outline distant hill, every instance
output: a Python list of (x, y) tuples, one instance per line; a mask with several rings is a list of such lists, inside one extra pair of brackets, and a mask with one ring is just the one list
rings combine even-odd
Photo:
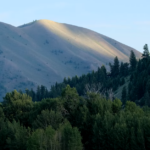
[(33, 21), (34, 22), (17, 27), (7, 24), (0, 22), (0, 69), (1, 67), (0, 76), (0, 93), (3, 97), (5, 93), (13, 90), (14, 89), (20, 89), (25, 90), (25, 88), (31, 88), (35, 89), (38, 85), (43, 85), (49, 88), (56, 82), (61, 82), (64, 77), (71, 77), (75, 75), (79, 76), (95, 70), (104, 64), (107, 68), (109, 62), (112, 62), (115, 56), (118, 56), (119, 60), (124, 62), (128, 61), (131, 49), (133, 50), (137, 58), (141, 58), (141, 53), (134, 49), (115, 40), (85, 28), (75, 26), (66, 24), (57, 23), (52, 21), (46, 20)]

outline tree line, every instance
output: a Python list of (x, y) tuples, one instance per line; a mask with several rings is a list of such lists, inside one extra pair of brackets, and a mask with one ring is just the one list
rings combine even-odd
[(42, 100), (38, 102), (33, 102), (31, 97), (26, 94), (21, 94), (15, 90), (11, 93), (7, 93), (5, 97), (3, 102), (0, 107), (0, 146), (1, 150), (48, 150), (80, 150), (84, 149), (89, 150), (106, 150), (110, 149), (119, 150), (117, 149), (124, 150), (130, 149), (143, 150), (150, 150), (150, 109), (148, 106), (140, 107), (133, 102), (127, 100), (124, 106), (119, 99), (110, 100), (103, 96), (99, 94), (91, 93), (87, 93), (84, 97), (79, 95), (76, 89), (71, 87), (68, 85), (63, 90), (60, 97), (54, 98), (47, 98)]
[[(75, 87), (80, 96), (84, 96), (87, 91), (86, 91), (85, 87), (89, 84), (89, 87), (95, 86), (95, 88), (98, 88), (98, 84), (100, 87), (98, 92), (108, 97), (109, 93), (109, 90), (111, 90), (115, 93), (121, 86), (124, 86), (122, 90), (122, 95), (121, 99), (124, 105), (127, 100), (130, 100), (141, 106), (147, 105), (150, 106), (150, 59), (148, 46), (146, 43), (144, 46), (144, 50), (141, 58), (137, 60), (135, 55), (133, 51), (131, 51), (129, 59), (129, 63), (127, 62), (119, 62), (117, 55), (114, 59), (114, 63), (109, 63), (110, 69), (111, 70), (107, 71), (105, 66), (104, 65), (100, 67), (99, 67), (97, 71), (92, 71), (92, 73), (88, 73), (87, 75), (83, 74), (81, 77), (75, 76), (71, 78), (64, 78), (63, 82), (61, 83), (57, 83), (56, 81), (55, 85), (52, 85), (50, 90), (49, 90), (45, 87), (42, 85), (37, 87), (37, 89), (35, 92), (32, 88), (31, 90), (26, 89), (26, 94), (32, 97), (33, 101), (40, 101), (44, 98), (54, 98), (60, 96), (63, 88), (64, 88), (68, 85), (70, 85), (70, 87)], [(129, 78), (129, 83), (125, 86), (125, 82), (128, 77)]]
[[(117, 149), (124, 150), (132, 149), (141, 150), (150, 150), (150, 101), (149, 97), (150, 91), (150, 60), (148, 47), (146, 44), (141, 59), (137, 60), (133, 51), (130, 53), (129, 63), (120, 62), (116, 56), (112, 65), (110, 62), (110, 72), (107, 72), (105, 66), (101, 66), (98, 70), (80, 77), (75, 76), (75, 77), (66, 79), (66, 77), (62, 83), (56, 83), (49, 92), (45, 86), (38, 86), (37, 91), (29, 90), (27, 88), (26, 93), (19, 92), (15, 90), (5, 95), (4, 100), (0, 105), (0, 149), (3, 150), (48, 150), (106, 150), (110, 149), (119, 150)], [(123, 90), (122, 91), (122, 96), (121, 100), (114, 97), (110, 98), (109, 93), (110, 88), (114, 93), (120, 86), (124, 86)], [(126, 77), (130, 78), (127, 88), (124, 85)]]

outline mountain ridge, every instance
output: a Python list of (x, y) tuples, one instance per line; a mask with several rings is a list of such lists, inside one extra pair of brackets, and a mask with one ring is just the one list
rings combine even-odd
[(39, 20), (17, 27), (11, 25), (0, 22), (0, 65), (2, 70), (0, 76), (0, 80), (3, 91), (2, 89), (0, 92), (3, 96), (5, 92), (13, 91), (11, 90), (16, 89), (20, 89), (25, 90), (25, 88), (34, 88), (38, 85), (43, 85), (49, 88), (56, 82), (61, 82), (64, 77), (71, 77), (75, 75), (79, 76), (87, 73), (91, 71), (96, 69), (101, 66), (105, 64), (108, 69), (108, 63), (113, 61), (114, 57), (118, 56), (119, 60), (124, 62), (128, 61), (128, 58), (132, 49), (138, 58), (140, 58), (141, 53), (132, 48), (121, 43), (106, 36), (100, 34), (96, 32), (85, 28), (67, 24), (63, 23), (63, 24), (47, 20)]

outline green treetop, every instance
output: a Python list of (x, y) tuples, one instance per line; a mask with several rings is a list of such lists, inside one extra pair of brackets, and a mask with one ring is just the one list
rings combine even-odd
[(149, 52), (148, 45), (146, 43), (143, 48), (144, 50), (142, 56), (144, 57), (148, 57), (149, 56)]

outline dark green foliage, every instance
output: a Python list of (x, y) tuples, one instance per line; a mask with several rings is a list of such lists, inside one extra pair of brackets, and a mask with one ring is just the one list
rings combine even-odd
[[(36, 120), (38, 115), (42, 117), (41, 114), (41, 112), (44, 110), (48, 110), (45, 112), (50, 111), (59, 112), (61, 111), (63, 115), (64, 106), (63, 108), (63, 102), (59, 99), (61, 98), (52, 98), (54, 99), (50, 98), (46, 98), (48, 99), (43, 99), (43, 100), (37, 103), (38, 102), (35, 102), (31, 111), (30, 112), (29, 121), (31, 126), (31, 124), (32, 124), (34, 120)], [(49, 120), (49, 116), (50, 117), (49, 115), (47, 119)], [(46, 115), (45, 113), (44, 113), (46, 117), (47, 112)]]
[(129, 74), (128, 70), (129, 72), (129, 63), (125, 63), (121, 62), (120, 67), (120, 75), (123, 76), (127, 76)]
[(112, 104), (112, 109), (113, 113), (117, 113), (120, 112), (122, 106), (122, 102), (118, 99), (115, 99)]
[(58, 112), (51, 111), (53, 110), (50, 111), (46, 109), (47, 110), (43, 110), (40, 115), (37, 116), (37, 118), (33, 123), (33, 127), (36, 128), (41, 128), (45, 129), (47, 127), (51, 125), (54, 129), (56, 129), (60, 126), (59, 125), (63, 123), (63, 117), (61, 113), (61, 112), (56, 111)]
[[(145, 140), (149, 135), (148, 133), (145, 138), (143, 129), (143, 120), (145, 124), (145, 119), (143, 110), (141, 108), (137, 107), (135, 103), (131, 102), (127, 102), (126, 106), (124, 111), (121, 108), (121, 103), (117, 100), (112, 103), (112, 109), (114, 110), (118, 110), (117, 113), (111, 113), (111, 111), (105, 110), (106, 111), (103, 115), (99, 113), (96, 115), (95, 119), (95, 123), (93, 126), (93, 139), (92, 137), (93, 148), (91, 148), (96, 150), (101, 149), (113, 149), (117, 150), (119, 149), (123, 150), (132, 149), (146, 149), (145, 146)], [(113, 109), (115, 108), (120, 108), (118, 109)]]
[(77, 127), (72, 128), (72, 126), (68, 123), (65, 124), (65, 125), (61, 127), (60, 131), (62, 135), (62, 143), (61, 150), (82, 150), (82, 148), (81, 137)]
[(0, 107), (0, 121), (2, 118), (3, 120), (5, 116), (3, 110), (3, 109), (4, 108)]
[(79, 100), (79, 96), (75, 88), (71, 88), (68, 84), (67, 86), (62, 92), (62, 97), (64, 101), (64, 106), (67, 111), (69, 114), (73, 114), (74, 112), (77, 108), (77, 106), (78, 106), (80, 101)]
[(109, 66), (110, 64), (111, 76), (116, 77), (118, 75), (119, 75), (120, 70), (119, 69), (119, 61), (117, 55), (114, 59), (114, 64), (112, 66), (110, 62)]
[(6, 140), (7, 146), (5, 146), (9, 149), (14, 150), (18, 150), (23, 149), (21, 150), (26, 150), (26, 142), (28, 138), (29, 135), (28, 135), (30, 132), (30, 130), (25, 128), (26, 127), (21, 126), (19, 122), (13, 121), (12, 123), (8, 122), (7, 127), (8, 125), (9, 135)]
[(28, 141), (27, 146), (27, 150), (41, 150), (45, 149), (54, 150), (82, 150), (82, 146), (80, 133), (79, 132), (77, 128), (72, 128), (70, 124), (68, 123), (65, 124), (57, 130), (55, 130), (50, 126), (48, 126), (45, 130), (41, 129), (38, 129), (33, 132)]
[(18, 150), (23, 149), (21, 150), (26, 150), (26, 142), (29, 136), (30, 131), (29, 127), (28, 129), (24, 127), (21, 125), (20, 124), (20, 123), (15, 121), (14, 119), (12, 122), (12, 123), (8, 121), (0, 120), (0, 148), (3, 150)]
[[(110, 64), (111, 73), (107, 73), (105, 66), (103, 66), (96, 71), (80, 77), (75, 76), (75, 77), (64, 79), (63, 83), (56, 83), (49, 92), (44, 86), (38, 86), (37, 91), (30, 90), (26, 89), (26, 94), (15, 91), (6, 94), (4, 98), (4, 102), (0, 104), (0, 149), (3, 150), (60, 150), (80, 150), (84, 149), (89, 150), (149, 150), (150, 148), (150, 67), (150, 57), (144, 53), (147, 56), (140, 59), (142, 60), (137, 61), (133, 52), (131, 52), (130, 61), (130, 68), (128, 63), (123, 63), (119, 64), (119, 59), (115, 57), (113, 65)], [(113, 96), (110, 99), (111, 89), (116, 90), (120, 85), (123, 86), (121, 101)], [(89, 91), (85, 92), (86, 85), (88, 85)], [(128, 84), (124, 85), (128, 78), (130, 79)], [(144, 50), (149, 49), (146, 45)]]
[(8, 92), (4, 98), (3, 105), (4, 106), (3, 109), (4, 112), (6, 117), (11, 121), (14, 119), (17, 121), (19, 121), (27, 126), (28, 126), (29, 111), (33, 108), (33, 105), (32, 98), (26, 94), (22, 94), (18, 92), (15, 89), (13, 92), (9, 93)]
[(125, 84), (125, 80), (126, 79), (122, 78), (120, 80), (120, 86)]
[(129, 59), (130, 63), (130, 67), (131, 71), (134, 71), (136, 69), (137, 61), (135, 55), (133, 51), (131, 51), (130, 58)]
[(142, 98), (144, 101), (145, 102), (141, 105), (146, 105), (150, 107), (150, 99), (149, 92), (147, 92), (143, 95), (145, 96)]
[(127, 95), (126, 86), (124, 86), (122, 92), (121, 101), (122, 99), (123, 104), (125, 104), (127, 99)]
[(149, 52), (148, 45), (146, 43), (143, 48), (144, 50), (144, 51), (142, 55), (142, 56), (146, 58), (149, 57), (150, 53)]
[[(134, 72), (131, 72), (130, 75), (130, 82), (128, 86), (128, 99), (135, 102), (140, 105), (142, 106), (146, 104), (146, 105), (150, 105), (149, 95), (150, 93), (150, 72), (149, 68), (150, 64), (150, 58), (148, 57), (143, 57), (143, 59), (142, 59), (137, 62), (137, 66), (135, 70), (134, 68)], [(148, 48), (148, 46), (144, 47), (147, 48)]]
[(33, 132), (28, 141), (27, 146), (27, 150), (41, 150), (48, 149), (52, 150), (56, 148), (58, 149), (57, 146), (59, 147), (59, 145), (57, 145), (59, 141), (58, 142), (58, 137), (54, 138), (54, 137), (56, 133), (56, 131), (50, 126), (48, 126), (45, 130), (41, 129), (38, 129)]
[[(19, 109), (24, 108), (26, 103), (24, 103), (25, 99), (29, 100), (29, 97), (16, 91), (13, 93), (8, 93), (5, 99), (5, 103), (2, 103), (0, 110), (0, 146), (2, 150), (36, 150), (50, 149), (61, 150), (82, 150), (83, 148), (87, 150), (97, 150), (101, 149), (106, 150), (110, 149), (119, 150), (117, 149), (126, 150), (131, 149), (144, 150), (148, 150), (150, 147), (150, 143), (149, 139), (150, 135), (150, 110), (149, 106), (141, 108), (131, 101), (127, 101), (124, 107), (122, 107), (122, 103), (118, 98), (112, 101), (107, 99), (99, 94), (91, 93), (87, 93), (84, 98), (79, 96), (75, 88), (71, 88), (69, 85), (63, 90), (62, 95), (58, 98), (53, 98), (45, 99), (39, 102), (32, 102), (32, 109), (25, 109), (22, 114), (25, 113), (29, 114), (30, 118), (30, 123), (25, 123), (29, 120), (25, 120), (20, 124), (20, 118), (15, 116)], [(15, 117), (9, 118), (7, 110), (11, 107), (15, 109), (12, 111)], [(20, 101), (24, 107), (18, 108), (12, 104), (17, 101)], [(26, 125), (30, 125), (27, 127)]]

